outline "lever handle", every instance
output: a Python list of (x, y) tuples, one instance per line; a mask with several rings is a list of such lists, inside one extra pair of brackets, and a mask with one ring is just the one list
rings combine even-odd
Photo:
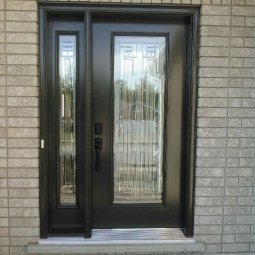
[(102, 148), (102, 138), (95, 138), (95, 144), (96, 156), (95, 171), (100, 171), (101, 169), (100, 153)]

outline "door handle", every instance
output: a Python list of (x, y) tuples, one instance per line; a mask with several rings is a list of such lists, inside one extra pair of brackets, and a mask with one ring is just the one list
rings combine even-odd
[(101, 170), (101, 166), (100, 155), (102, 147), (102, 138), (95, 138), (95, 144), (96, 156), (95, 171), (99, 171)]

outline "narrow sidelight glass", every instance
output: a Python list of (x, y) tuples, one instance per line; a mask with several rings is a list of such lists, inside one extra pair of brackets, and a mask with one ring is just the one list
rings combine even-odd
[(114, 35), (114, 140), (113, 144), (114, 158), (114, 193), (113, 202), (122, 204), (127, 203), (162, 203), (163, 183), (163, 168), (164, 122), (164, 105), (166, 74), (166, 36), (138, 36)]
[(76, 106), (76, 96), (75, 98), (76, 90), (76, 35), (59, 35), (59, 91), (60, 95), (59, 100), (59, 142), (58, 183), (59, 205), (76, 205), (76, 135), (76, 122), (75, 118)]

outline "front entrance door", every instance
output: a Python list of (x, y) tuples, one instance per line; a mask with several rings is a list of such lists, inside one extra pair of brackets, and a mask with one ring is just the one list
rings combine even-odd
[(66, 5), (60, 6), (42, 4), (41, 10), (40, 55), (41, 80), (40, 95), (41, 99), (40, 112), (41, 116), (40, 129), (41, 142), (40, 159), (40, 189), (41, 237), (46, 238), (50, 235), (83, 235), (90, 238), (93, 229), (128, 228), (187, 228), (187, 235), (192, 235), (193, 217), (193, 152), (195, 108), (194, 72), (189, 71), (189, 67), (195, 68), (191, 56), (195, 55), (192, 47), (186, 42), (194, 40), (191, 25), (198, 13), (193, 9), (182, 10), (174, 10), (175, 15), (170, 15), (171, 9), (133, 7), (129, 9), (107, 7), (75, 5), (70, 11)]
[[(186, 43), (185, 34), (186, 28), (184, 23), (154, 22), (147, 19), (129, 21), (125, 18), (118, 18), (118, 23), (109, 17), (94, 18), (92, 28), (92, 61), (93, 105), (92, 109), (94, 125), (102, 125), (102, 134), (94, 134), (94, 144), (92, 178), (92, 223), (94, 228), (131, 227), (181, 227), (183, 214), (181, 187), (182, 173), (181, 168), (182, 116), (185, 52)], [(102, 149), (96, 149), (96, 142), (102, 143)]]

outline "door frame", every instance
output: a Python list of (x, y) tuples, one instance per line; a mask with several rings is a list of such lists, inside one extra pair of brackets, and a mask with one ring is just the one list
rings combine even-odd
[[(194, 190), (195, 168), (196, 120), (197, 98), (198, 40), (199, 20), (199, 5), (182, 6), (172, 5), (173, 6), (146, 4), (96, 4), (71, 2), (67, 3), (45, 2), (43, 1), (39, 3), (39, 35), (40, 41), (39, 52), (40, 75), (39, 79), (40, 85), (39, 89), (40, 95), (40, 136), (39, 191), (40, 217), (40, 238), (47, 238), (49, 233), (49, 188), (48, 181), (49, 173), (47, 165), (50, 156), (47, 149), (48, 126), (47, 107), (47, 88), (49, 81), (49, 61), (47, 60), (48, 44), (48, 18), (63, 14), (67, 15), (78, 15), (84, 17), (84, 28), (85, 32), (84, 41), (86, 46), (85, 59), (85, 96), (86, 105), (91, 105), (91, 67), (90, 44), (91, 40), (89, 31), (90, 31), (93, 14), (101, 14), (105, 13), (147, 15), (154, 17), (161, 17), (173, 20), (184, 20), (188, 23), (187, 50), (187, 69), (185, 75), (184, 116), (184, 143), (182, 144), (185, 179), (184, 191), (185, 215), (183, 231), (186, 237), (193, 237), (194, 215)], [(84, 218), (84, 237), (91, 237), (91, 171), (85, 171), (84, 182), (85, 187)], [(93, 126), (91, 120), (91, 108), (84, 106), (85, 114), (84, 121), (91, 124), (90, 126), (85, 128), (85, 137), (83, 149), (87, 152), (85, 156), (80, 163), (86, 169), (91, 169), (91, 151)]]

